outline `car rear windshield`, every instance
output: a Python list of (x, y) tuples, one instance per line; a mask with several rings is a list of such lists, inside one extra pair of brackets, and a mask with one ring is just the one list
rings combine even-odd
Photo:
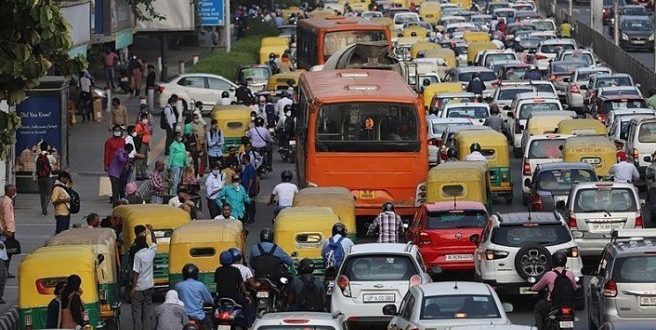
[[(505, 79), (508, 80), (521, 80), (529, 69), (529, 67), (519, 66), (517, 67), (510, 67), (506, 69), (505, 75)], [(534, 90), (529, 90), (527, 91), (531, 92)], [(514, 96), (510, 99), (514, 98)]]
[(475, 210), (471, 210), (469, 211), (458, 211), (436, 212), (429, 212), (426, 220), (425, 229), (438, 229), (461, 228), (482, 228), (485, 224), (487, 219), (485, 211)]
[(563, 50), (571, 50), (575, 49), (574, 45), (570, 44), (550, 44), (548, 45), (542, 45), (539, 50), (543, 53), (545, 53), (556, 54)]
[(558, 159), (562, 158), (562, 152), (560, 148), (564, 145), (566, 139), (538, 139), (531, 142), (528, 150), (529, 150), (528, 154), (530, 159)]
[(569, 73), (573, 73), (576, 69), (586, 67), (589, 65), (585, 62), (567, 62), (565, 63), (552, 63), (552, 73), (559, 74)]
[(495, 61), (513, 60), (517, 60), (517, 57), (515, 53), (500, 53), (496, 54), (490, 54), (485, 57), (485, 58), (484, 66), (489, 66), (489, 64)]
[(501, 226), (493, 231), (491, 241), (495, 244), (513, 247), (520, 247), (529, 244), (538, 244), (546, 246), (550, 246), (562, 244), (570, 241), (571, 237), (568, 229), (562, 225), (558, 224), (544, 224), (530, 223), (532, 224), (521, 225)]
[(656, 283), (656, 256), (650, 255), (642, 255), (640, 256), (636, 256), (617, 258), (613, 266), (613, 274), (612, 278), (617, 282), (624, 283)]
[(633, 86), (633, 84), (629, 76), (617, 76), (619, 77), (614, 77), (598, 78), (596, 81), (596, 88), (599, 88), (615, 86)]
[(480, 119), (488, 117), (488, 109), (485, 107), (469, 106), (464, 107), (450, 107), (447, 111), (447, 118), (467, 118)]
[(594, 63), (594, 59), (592, 55), (588, 53), (576, 54), (578, 53), (568, 53), (563, 56), (562, 60), (572, 60), (583, 61), (587, 63), (589, 65), (593, 65)]
[[(544, 20), (546, 21), (534, 21), (530, 23), (531, 25), (535, 27), (536, 30), (541, 31), (551, 31), (555, 30), (555, 26), (552, 21), (548, 21)], [(568, 49), (573, 49), (573, 45), (572, 48), (565, 48)]]
[[(492, 81), (497, 79), (496, 75), (491, 71), (479, 71), (479, 76), (482, 81)], [(463, 72), (458, 75), (458, 81), (464, 82), (468, 82), (472, 80), (473, 72)]]
[(633, 87), (628, 88), (624, 88), (615, 89), (615, 88), (609, 90), (605, 89), (600, 91), (599, 96), (614, 96), (625, 95), (636, 96), (640, 96), (640, 93), (638, 89)]
[(577, 191), (574, 201), (574, 212), (633, 212), (637, 211), (637, 204), (633, 191), (627, 188), (598, 189), (594, 188), (588, 189), (581, 189)]
[(449, 125), (459, 125), (457, 126), (464, 125), (472, 125), (472, 123), (470, 122), (458, 122), (456, 123), (436, 123), (432, 124), (433, 135), (441, 135), (444, 131)]
[(441, 296), (430, 296), (424, 297), (421, 312), (420, 319), (424, 320), (441, 319), (471, 319), (494, 318), (501, 318), (495, 299), (490, 295), (443, 295)]
[(607, 113), (612, 110), (621, 109), (644, 108), (648, 107), (644, 100), (638, 100), (632, 99), (634, 100), (610, 100), (603, 102), (600, 113)]
[(638, 134), (638, 141), (642, 143), (656, 143), (656, 123), (644, 123), (640, 125), (640, 128)]
[(528, 118), (532, 112), (541, 111), (556, 111), (561, 110), (558, 103), (551, 102), (549, 103), (529, 103), (523, 104), (520, 108), (519, 115), (519, 119), (528, 119)]
[(539, 190), (548, 191), (569, 191), (574, 183), (592, 182), (597, 180), (597, 176), (593, 171), (578, 169), (564, 169), (560, 170), (550, 170), (540, 171), (537, 178), (537, 186)]
[(577, 81), (588, 81), (590, 77), (590, 75), (595, 74), (597, 74), (605, 71), (579, 71), (579, 72), (577, 76)]
[(499, 94), (497, 98), (499, 100), (513, 100), (517, 94), (522, 93), (533, 92), (534, 90), (533, 88), (529, 87), (525, 88), (513, 88), (511, 89), (499, 90)]
[(392, 254), (381, 254), (372, 255), (359, 255), (347, 258), (343, 267), (342, 273), (348, 277), (352, 281), (401, 281), (408, 280), (414, 275), (418, 275), (418, 270), (410, 257), (406, 255)]
[[(297, 326), (289, 325), (291, 326), (277, 325), (273, 325), (271, 326), (260, 326), (256, 329), (267, 330), (335, 330), (335, 328), (331, 326), (317, 326), (307, 325)], [(294, 319), (294, 321), (298, 321), (298, 319)], [(308, 320), (309, 323), (312, 320)]]

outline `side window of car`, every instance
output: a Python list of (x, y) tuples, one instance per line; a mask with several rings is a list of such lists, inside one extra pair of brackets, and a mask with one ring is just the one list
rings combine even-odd
[(406, 305), (404, 310), (400, 314), (402, 318), (406, 320), (410, 320), (414, 306), (415, 302), (415, 298), (413, 294), (409, 294), (409, 298)]
[(399, 306), (398, 315), (402, 315), (404, 313), (407, 306), (409, 300), (412, 295), (411, 291), (408, 291), (404, 297), (403, 298)]
[(484, 229), (482, 236), (481, 242), (486, 242), (488, 239), (491, 233), (492, 225), (490, 221), (487, 221), (487, 223)]
[(231, 86), (230, 85), (229, 83), (220, 79), (214, 78), (208, 78), (208, 85), (210, 89), (217, 90), (225, 91), (229, 90)]
[(186, 77), (184, 78), (183, 78), (178, 81), (178, 85), (189, 87), (200, 88), (205, 88), (205, 79), (202, 77)]
[(605, 251), (602, 255), (596, 274), (598, 276), (605, 277), (607, 272), (611, 257), (609, 253)]
[(422, 272), (426, 273), (427, 272), (425, 264), (421, 255), (417, 249), (416, 254), (416, 256), (415, 254), (418, 263)]

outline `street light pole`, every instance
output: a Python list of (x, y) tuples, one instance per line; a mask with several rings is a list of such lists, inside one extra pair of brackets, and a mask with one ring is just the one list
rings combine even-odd
[(614, 41), (615, 45), (619, 47), (619, 20), (619, 0), (615, 0), (614, 9)]
[(569, 16), (572, 16), (573, 8), (573, 0), (569, 0), (569, 4), (568, 13)]

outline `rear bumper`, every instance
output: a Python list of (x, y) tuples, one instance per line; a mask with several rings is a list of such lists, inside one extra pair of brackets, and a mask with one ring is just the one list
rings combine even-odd
[[(375, 326), (379, 329), (381, 328), (385, 329), (390, 322), (392, 318), (383, 316), (375, 317), (349, 317), (346, 321), (350, 328), (357, 328), (356, 325), (363, 326), (363, 325), (368, 326)], [(382, 307), (381, 310), (382, 313)]]
[[(474, 250), (466, 251), (468, 250), (456, 251), (436, 251), (430, 248), (420, 248), (420, 252), (424, 260), (425, 266), (429, 269), (434, 266), (438, 266), (445, 271), (470, 271), (474, 269), (473, 256), (472, 260), (454, 261), (446, 261), (446, 255), (461, 254), (473, 254)], [(463, 240), (468, 240), (468, 237), (462, 237)]]

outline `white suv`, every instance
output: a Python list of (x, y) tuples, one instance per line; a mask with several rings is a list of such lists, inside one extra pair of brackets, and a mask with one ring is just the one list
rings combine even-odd
[(522, 98), (525, 96), (519, 93), (516, 97), (511, 106), (511, 110), (507, 115), (512, 119), (509, 119), (509, 132), (513, 149), (513, 154), (517, 157), (521, 157), (522, 153), (521, 151), (523, 131), (527, 121), (532, 112), (543, 111), (564, 111), (561, 104), (557, 97), (553, 97), (550, 93), (548, 96), (541, 96), (535, 95), (529, 98)]
[(497, 292), (500, 296), (535, 295), (530, 289), (533, 282), (538, 280), (547, 272), (553, 268), (551, 255), (558, 251), (564, 251), (568, 256), (566, 268), (571, 271), (577, 276), (576, 301), (576, 307), (583, 307), (583, 297), (581, 289), (582, 277), (581, 269), (582, 263), (577, 246), (562, 216), (556, 212), (538, 212), (526, 213), (519, 213), (493, 214), (489, 219), (481, 235), (474, 234), (469, 238), (476, 246), (474, 254), (474, 278), (495, 287)]
[(387, 325), (392, 317), (381, 315), (381, 309), (388, 304), (394, 304), (398, 307), (409, 288), (414, 285), (432, 282), (431, 278), (426, 269), (417, 246), (412, 244), (371, 243), (354, 245), (349, 251), (338, 272), (331, 296), (331, 310), (333, 314), (344, 314), (349, 324), (361, 323), (368, 324)]

